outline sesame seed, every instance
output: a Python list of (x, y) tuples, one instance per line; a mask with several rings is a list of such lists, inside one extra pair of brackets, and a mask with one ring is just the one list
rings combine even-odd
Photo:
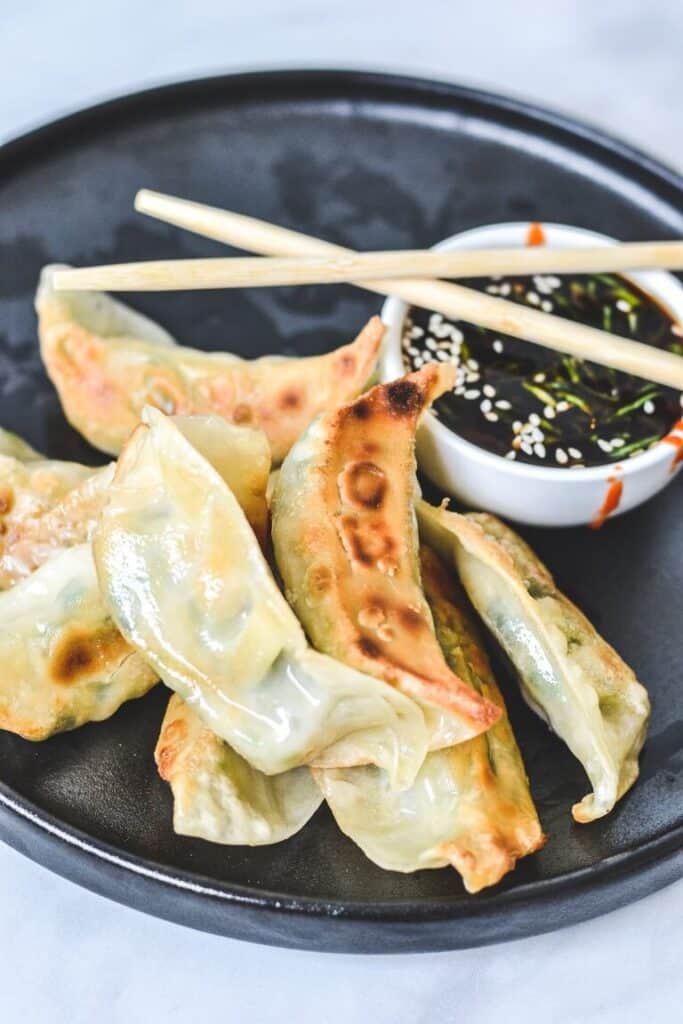
[(437, 349), (437, 343), (435, 339), (431, 337), (427, 337), (425, 344), (427, 349), (434, 351)]
[(603, 452), (607, 453), (611, 453), (611, 444), (607, 441), (602, 438), (597, 439), (597, 444)]
[(546, 450), (544, 444), (538, 441), (534, 446), (533, 450), (538, 458), (545, 458)]
[(540, 372), (533, 375), (533, 381), (536, 383), (542, 383), (546, 380), (546, 376), (544, 372)]
[(506, 459), (513, 460), (516, 458), (516, 452), (514, 449), (510, 449), (504, 456)]
[(448, 351), (440, 350), (435, 353), (436, 359), (442, 361), (446, 361), (450, 360), (451, 356)]
[(494, 398), (496, 391), (494, 387), (486, 383), (483, 388), (483, 394), (488, 398)]
[(620, 311), (626, 313), (630, 313), (632, 308), (630, 303), (626, 300), (619, 298), (616, 303), (616, 308)]
[(566, 452), (561, 448), (557, 448), (555, 454), (557, 462), (563, 465), (568, 462), (568, 456)]
[(500, 295), (505, 297), (510, 295), (511, 289), (510, 283), (505, 283), (501, 284), (500, 289)]
[(539, 305), (541, 300), (536, 292), (532, 291), (528, 291), (526, 294), (526, 300), (530, 305), (537, 306)]
[(566, 400), (562, 400), (556, 404), (556, 412), (565, 412), (570, 408), (570, 404)]
[(540, 423), (540, 419), (539, 415), (535, 413), (531, 413), (529, 416), (529, 423), (537, 427)]
[(556, 413), (554, 408), (547, 404), (544, 408), (544, 414), (547, 419), (551, 419), (555, 418)]
[(464, 385), (456, 385), (453, 390), (456, 396), (457, 395), (463, 395), (465, 390), (465, 389)]
[(512, 429), (514, 433), (519, 433), (522, 429), (522, 425), (521, 421), (517, 420), (515, 420), (512, 425)]
[(611, 442), (612, 448), (622, 447), (625, 443), (624, 439), (620, 438), (613, 438)]
[(522, 442), (520, 445), (521, 450), (526, 454), (530, 456), (534, 453), (531, 445), (526, 443), (527, 442)]
[[(500, 339), (495, 339), (492, 346), (494, 351), (499, 354), (502, 353), (504, 348), (503, 343)], [(683, 394), (682, 397), (683, 400)]]
[(541, 308), (544, 312), (548, 313), (552, 312), (553, 308), (554, 308), (553, 303), (549, 300), (543, 300), (541, 303)]
[(650, 415), (654, 414), (655, 408), (655, 404), (650, 399), (643, 404), (643, 410), (645, 414)]
[(479, 364), (477, 360), (471, 358), (466, 361), (467, 366), (470, 370), (475, 371), (479, 370)]
[(582, 458), (582, 454), (581, 451), (574, 447), (569, 447), (568, 450), (569, 455), (573, 458), (578, 459)]
[(464, 392), (464, 397), (468, 400), (472, 400), (476, 399), (480, 397), (480, 391), (476, 389), (469, 389)]
[(413, 364), (416, 369), (421, 368), (424, 363), (424, 359), (421, 357), (416, 357)]
[(467, 383), (475, 383), (479, 381), (480, 377), (479, 373), (475, 371), (467, 371), (465, 374), (465, 379)]
[(482, 412), (487, 413), (491, 411), (492, 407), (492, 403), (490, 399), (486, 398), (480, 403), (480, 408)]
[(511, 408), (511, 404), (508, 400), (503, 399), (495, 401), (496, 408), (503, 410), (508, 410)]
[(484, 413), (485, 419), (490, 422), (497, 422), (499, 418), (497, 414), (493, 411), (489, 411)]
[(486, 292), (492, 295), (496, 295), (500, 294), (500, 288), (493, 284), (486, 286)]
[(415, 357), (419, 355), (419, 349), (413, 346), (409, 346), (407, 349), (408, 354), (413, 357)]

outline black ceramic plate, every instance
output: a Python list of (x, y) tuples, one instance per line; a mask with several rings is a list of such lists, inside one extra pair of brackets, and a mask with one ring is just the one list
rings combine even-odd
[[(512, 101), (452, 86), (372, 74), (300, 72), (233, 76), (173, 86), (114, 101), (42, 128), (0, 150), (0, 310), (1, 422), (53, 456), (98, 462), (98, 457), (67, 425), (39, 362), (32, 297), (40, 267), (51, 260), (79, 264), (225, 253), (225, 249), (133, 214), (133, 195), (141, 185), (239, 210), (360, 249), (428, 246), (445, 236), (482, 223), (530, 218), (572, 223), (631, 240), (683, 236), (683, 181), (645, 157), (585, 127)], [(683, 690), (680, 679), (683, 518), (680, 479), (655, 501), (595, 533), (586, 530), (524, 531), (567, 591), (650, 687), (654, 710), (639, 783), (607, 820), (583, 828), (572, 823), (569, 805), (587, 790), (583, 772), (557, 739), (521, 705), (512, 681), (500, 672), (549, 843), (493, 890), (469, 897), (451, 869), (405, 876), (376, 869), (338, 830), (324, 807), (297, 837), (271, 848), (225, 848), (172, 834), (170, 792), (156, 774), (151, 756), (168, 694), (160, 687), (110, 719), (37, 745), (0, 733), (0, 835), (28, 856), (95, 891), (160, 916), (218, 933), (285, 946), (363, 952), (457, 948), (528, 935), (594, 916), (637, 898), (683, 874)], [(135, 305), (167, 324), (180, 339), (206, 349), (225, 348), (249, 357), (277, 351), (307, 354), (330, 348), (353, 335), (378, 304), (372, 295), (341, 287), (133, 296)]]

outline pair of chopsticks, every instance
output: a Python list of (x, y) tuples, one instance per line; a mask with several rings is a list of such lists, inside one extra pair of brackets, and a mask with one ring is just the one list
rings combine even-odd
[(573, 249), (538, 247), (507, 249), (360, 253), (250, 217), (143, 189), (134, 200), (136, 210), (195, 233), (249, 251), (261, 253), (262, 257), (158, 261), (58, 271), (54, 278), (55, 288), (75, 290), (173, 290), (349, 282), (382, 295), (392, 295), (450, 318), (466, 320), (496, 332), (511, 335), (582, 359), (586, 359), (683, 391), (683, 359), (674, 354), (452, 283), (429, 278), (515, 274), (611, 272), (656, 267), (683, 269), (683, 242), (632, 243)]

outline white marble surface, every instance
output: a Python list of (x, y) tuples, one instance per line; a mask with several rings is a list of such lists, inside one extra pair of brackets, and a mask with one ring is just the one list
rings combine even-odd
[[(439, 1021), (609, 1024), (680, 1019), (683, 1000), (683, 882), (606, 918), (547, 936), (483, 950), (423, 956), (367, 958), (315, 955), (261, 948), (194, 933), (116, 906), (45, 872), (0, 845), (0, 1017), (1, 1021), (70, 1022), (202, 1021), (208, 1017), (247, 1024), (371, 1021), (375, 1024)], [(0, 139), (56, 114), (141, 85), (223, 69), (294, 65), (373, 66), (452, 78), (533, 98), (600, 123), (677, 166), (683, 166), (681, 122), (683, 6), (679, 0), (565, 0), (467, 3), (456, 0), (252, 0), (245, 4), (231, 0), (145, 1), (25, 0), (21, 3), (0, 2)]]

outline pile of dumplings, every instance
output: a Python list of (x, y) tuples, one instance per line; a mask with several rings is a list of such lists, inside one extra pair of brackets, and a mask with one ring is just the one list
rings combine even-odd
[(320, 358), (246, 360), (181, 347), (159, 326), (103, 294), (55, 292), (47, 267), (36, 296), (42, 357), (69, 420), (92, 444), (119, 458), (99, 469), (45, 459), (9, 432), (0, 434), (0, 661), (0, 727), (34, 741), (108, 716), (161, 681), (172, 691), (154, 756), (173, 793), (175, 832), (223, 844), (272, 845), (298, 832), (325, 799), (339, 826), (378, 866), (404, 872), (452, 865), (470, 893), (492, 885), (545, 842), (521, 757), (482, 641), (478, 616), (513, 664), (524, 696), (583, 764), (591, 789), (572, 809), (576, 822), (590, 822), (608, 813), (635, 780), (649, 713), (648, 695), (633, 673), (565, 596), (528, 546), (507, 526), (487, 513), (460, 514), (423, 502), (416, 484), (415, 435), (422, 414), (453, 382), (453, 367), (433, 363), (397, 381), (368, 389), (384, 330), (374, 317), (354, 342)]

